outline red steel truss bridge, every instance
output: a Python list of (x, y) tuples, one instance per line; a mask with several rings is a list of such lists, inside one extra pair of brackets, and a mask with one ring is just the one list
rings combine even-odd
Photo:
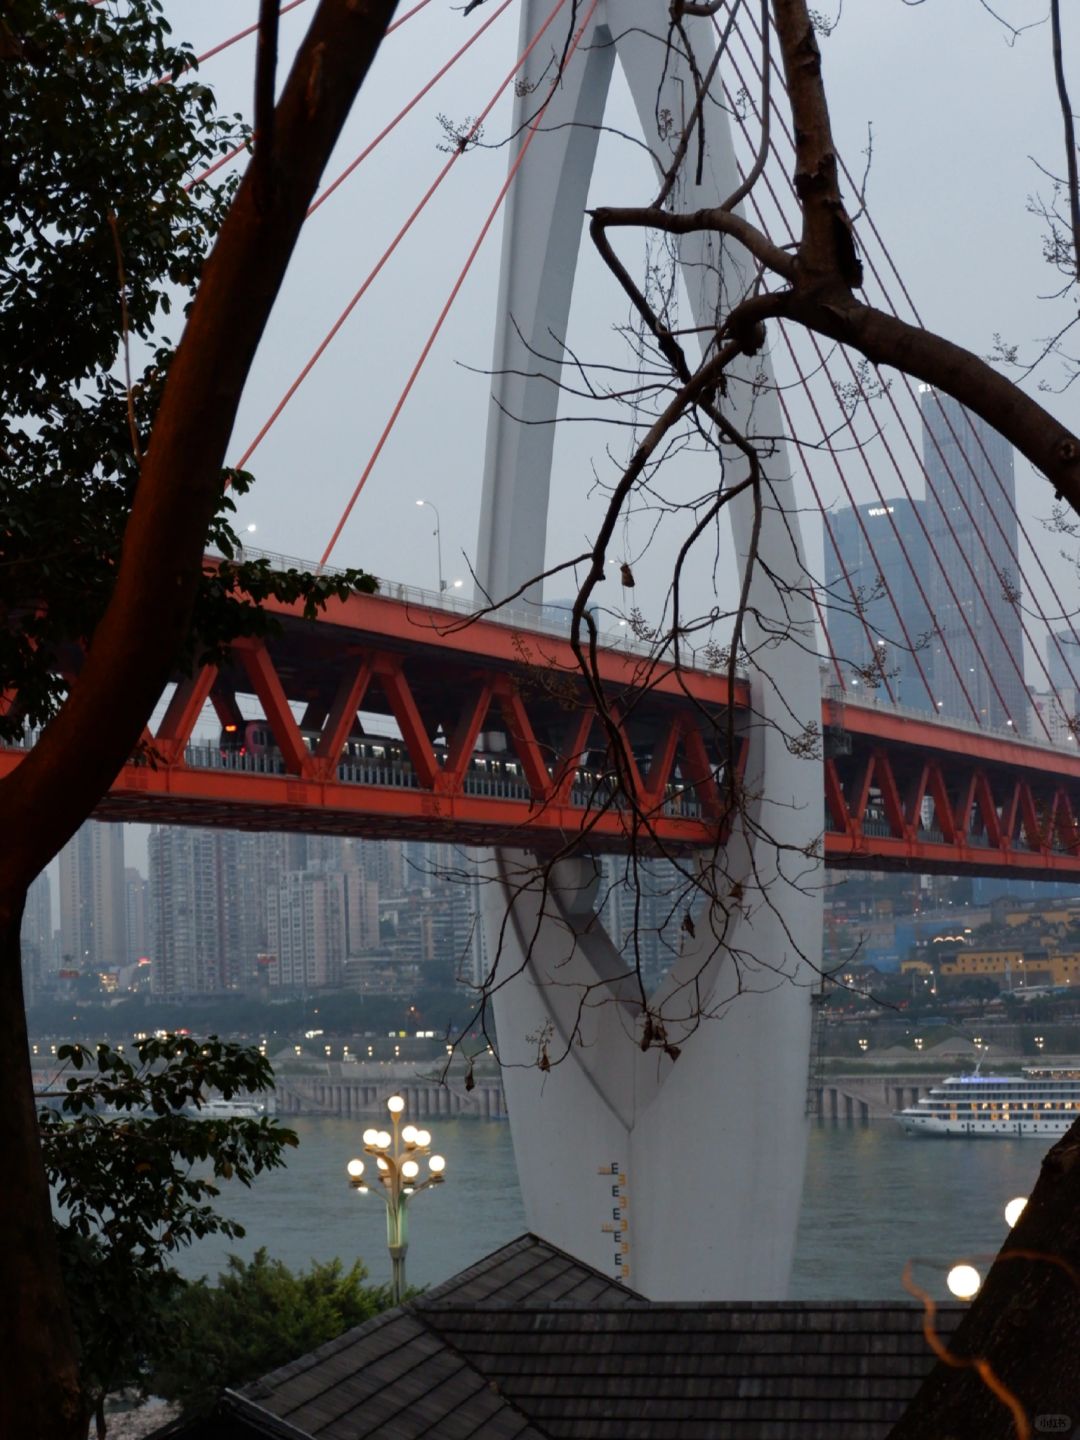
[[(711, 669), (660, 665), (632, 641), (601, 647), (598, 664), (606, 698), (618, 717), (628, 780), (618, 788), (611, 747), (566, 636), (530, 622), (467, 618), (439, 606), (434, 596), (392, 592), (332, 602), (317, 621), (275, 604), (280, 634), (235, 642), (225, 660), (177, 683), (162, 714), (95, 813), (97, 819), (424, 839), (472, 845), (587, 846), (596, 852), (625, 850), (630, 844), (677, 853), (714, 846), (724, 839), (728, 766), (743, 767), (752, 719), (747, 684)], [(1060, 878), (1080, 877), (1080, 756), (1068, 749), (880, 703), (853, 703), (834, 687), (822, 706), (825, 858), (830, 865), (864, 869)], [(16, 767), (26, 749), (0, 749), (0, 775)], [(631, 820), (639, 806), (648, 823)]]

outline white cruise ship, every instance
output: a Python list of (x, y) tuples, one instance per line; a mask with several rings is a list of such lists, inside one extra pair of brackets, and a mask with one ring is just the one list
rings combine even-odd
[(907, 1133), (926, 1136), (1015, 1137), (1050, 1137), (1063, 1135), (1080, 1115), (1080, 1068), (1028, 1067), (1018, 1076), (985, 1075), (978, 1073), (949, 1077), (934, 1087), (917, 1103), (894, 1115)]
[(192, 1107), (190, 1112), (195, 1118), (204, 1119), (260, 1118), (266, 1114), (267, 1107), (264, 1102), (242, 1096), (228, 1099), (218, 1095), (205, 1099), (198, 1108)]

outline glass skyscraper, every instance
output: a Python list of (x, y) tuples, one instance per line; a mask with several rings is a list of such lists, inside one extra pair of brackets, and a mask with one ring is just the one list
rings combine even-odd
[[(887, 676), (897, 702), (946, 716), (1024, 733), (1028, 727), (1029, 699), (1024, 677), (1012, 447), (1006, 440), (952, 399), (922, 387), (923, 460), (927, 478), (926, 500), (888, 499), (830, 512), (825, 533), (825, 570), (830, 644), (850, 686), (865, 685), (876, 669)], [(882, 657), (876, 666), (872, 658), (875, 648)]]
[(933, 628), (929, 610), (915, 577), (919, 576), (925, 591), (929, 550), (919, 519), (923, 502), (894, 498), (830, 512), (825, 530), (825, 564), (830, 646), (844, 673), (846, 683), (856, 691), (861, 687), (887, 698), (886, 677), (896, 703), (929, 711), (934, 708), (931, 650)]
[(938, 559), (931, 558), (928, 590), (936, 625), (933, 647), (933, 675), (941, 714), (971, 720), (973, 706), (984, 725), (1026, 731), (1028, 698), (1024, 679), (1022, 633), (1019, 608), (1018, 541), (1012, 447), (1002, 436), (951, 398), (926, 387), (922, 390), (923, 456), (927, 478), (926, 521)]

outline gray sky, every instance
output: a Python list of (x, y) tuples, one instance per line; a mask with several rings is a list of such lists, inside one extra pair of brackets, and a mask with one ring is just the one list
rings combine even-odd
[[(1045, 25), (1011, 45), (978, 0), (847, 0), (841, 23), (822, 45), (837, 140), (852, 169), (861, 173), (868, 123), (874, 135), (868, 206), (929, 326), (983, 354), (996, 331), (1025, 349), (1061, 323), (1066, 311), (1036, 297), (1056, 287), (1041, 259), (1039, 223), (1024, 211), (1026, 198), (1041, 182), (1032, 158), (1060, 167), (1061, 142)], [(256, 545), (309, 559), (321, 554), (503, 179), (506, 150), (478, 149), (465, 155), (250, 462), (259, 483), (243, 504), (240, 524), (256, 523)], [(414, 506), (421, 495), (440, 507), (446, 576), (467, 578), (466, 558), (475, 553), (487, 406), (489, 362), (500, 239), (496, 222), (332, 558), (371, 569), (383, 577), (435, 588), (436, 560), (430, 513)], [(313, 218), (303, 236), (244, 398), (229, 458), (238, 458), (442, 165), (440, 111), (458, 123), (481, 109), (518, 54), (516, 4)], [(333, 178), (494, 9), (491, 0), (467, 17), (434, 0), (386, 42), (326, 175)], [(580, 549), (600, 516), (599, 498), (589, 495), (594, 467), (611, 477), (605, 446), (624, 459), (628, 438), (598, 426), (574, 425), (558, 433), (549, 532), (549, 562)], [(581, 355), (622, 358), (611, 329), (625, 319), (625, 304), (585, 242), (568, 341)], [(603, 138), (591, 197), (594, 203), (637, 204), (650, 197), (651, 171), (641, 152), (622, 138)], [(171, 0), (174, 31), (204, 50), (257, 18), (257, 0)], [(249, 39), (206, 63), (201, 78), (216, 89), (223, 107), (249, 113), (254, 43)], [(639, 581), (633, 600), (652, 615), (661, 603), (671, 544), (663, 540), (643, 558), (641, 527), (626, 533), (616, 558), (631, 558)], [(1046, 487), (1017, 464), (1021, 510), (1038, 535), (1050, 504)], [(283, 68), (314, 6), (310, 0), (282, 19)], [(617, 81), (608, 116), (614, 127), (634, 129), (628, 98)], [(1077, 429), (1080, 388), (1045, 401)], [(840, 496), (830, 465), (820, 457), (812, 462), (828, 503)], [(509, 104), (504, 100), (484, 129), (489, 143), (504, 137)], [(999, 11), (1020, 21), (1039, 8), (1030, 0), (1000, 0)], [(811, 565), (820, 567), (820, 525), (806, 525)], [(1055, 563), (1056, 579), (1076, 591), (1066, 565)], [(857, 479), (856, 498), (871, 498), (866, 480)], [(910, 465), (911, 487), (921, 494), (921, 475)]]
[[(853, 170), (861, 169), (868, 122), (875, 128), (869, 206), (928, 325), (984, 353), (996, 331), (1023, 345), (1049, 331), (1061, 311), (1036, 299), (1052, 282), (1040, 259), (1039, 223), (1025, 212), (1025, 197), (1039, 182), (1031, 155), (1053, 166), (1061, 154), (1045, 26), (1011, 46), (977, 0), (929, 0), (915, 8), (896, 0), (849, 0), (839, 27), (822, 43), (838, 141)], [(264, 548), (310, 557), (320, 553), (373, 448), (503, 177), (506, 152), (477, 150), (464, 157), (250, 462), (260, 482), (242, 510)], [(435, 586), (435, 551), (430, 519), (413, 501), (423, 495), (440, 507), (446, 573), (461, 576), (475, 548), (488, 384), (461, 366), (488, 366), (499, 242), (496, 223), (333, 556), (395, 579)], [(306, 231), (242, 404), (232, 455), (242, 452), (443, 163), (439, 111), (457, 121), (478, 112), (516, 56), (517, 9), (513, 8), (318, 213)], [(466, 18), (437, 0), (387, 41), (327, 174), (335, 175), (491, 11), (493, 0)], [(625, 454), (625, 437), (579, 425), (559, 433), (548, 557), (579, 547), (600, 509), (586, 498), (594, 462), (603, 470), (605, 443)], [(625, 317), (620, 297), (585, 245), (569, 339), (583, 354), (618, 354), (610, 329)], [(639, 150), (613, 137), (602, 142), (593, 199), (634, 204), (647, 195), (651, 174)], [(174, 25), (201, 49), (255, 19), (255, 1), (175, 0)], [(250, 39), (208, 62), (202, 73), (228, 107), (248, 111), (253, 47)], [(638, 599), (655, 606), (661, 593), (663, 557), (642, 562)], [(300, 33), (311, 4), (283, 18), (283, 57)], [(617, 85), (609, 114), (612, 124), (632, 129), (628, 100)], [(1046, 514), (1046, 496), (1018, 472), (1031, 515)], [(489, 142), (506, 133), (503, 107), (484, 129)], [(1076, 395), (1051, 402), (1077, 424)], [(840, 489), (823, 466), (822, 486), (831, 501)], [(1002, 8), (1019, 18), (1033, 9), (1027, 0)], [(625, 553), (634, 559), (638, 536), (629, 537)]]

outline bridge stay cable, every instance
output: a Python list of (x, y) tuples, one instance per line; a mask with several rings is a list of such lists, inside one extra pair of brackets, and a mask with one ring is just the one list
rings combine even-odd
[[(185, 191), (189, 191), (197, 185), (203, 183), (224, 166), (248, 150), (247, 143), (241, 143), (230, 150), (184, 185)], [(429, 5), (432, 0), (418, 0), (418, 3), (401, 15), (387, 27), (384, 39)], [(227, 41), (199, 57), (200, 61), (207, 59), (239, 40), (248, 36), (259, 29), (256, 25), (232, 37)], [(303, 0), (291, 0), (291, 3), (282, 8), (281, 14), (303, 2)]]
[[(964, 411), (964, 421), (976, 443), (1005, 503), (1049, 590), (1063, 622), (1068, 613), (1059, 593), (998, 470), (970, 416)], [(895, 278), (916, 324), (923, 325), (922, 318), (885, 241), (878, 230), (869, 207), (864, 204), (863, 215), (885, 261)], [(968, 462), (969, 473), (1020, 577), (1024, 573), (1018, 554), (1002, 524), (998, 507), (992, 504), (974, 467)], [(1060, 642), (1055, 626), (1046, 614), (1036, 591), (1029, 585), (1029, 597), (1070, 677), (1073, 687), (1080, 690), (1080, 682)], [(947, 456), (942, 452), (938, 436), (931, 430), (930, 438), (991, 564), (996, 565), (985, 537), (976, 527), (968, 505)], [(1040, 649), (1028, 629), (1023, 613), (1018, 616), (1022, 630), (1053, 695), (1064, 713), (1065, 707)], [(898, 316), (899, 311), (879, 270), (872, 252), (864, 243), (863, 252), (869, 269), (879, 288), (886, 310)], [(924, 459), (916, 446), (906, 422), (890, 394), (889, 401), (920, 468), (926, 476)], [(771, 108), (792, 148), (793, 142), (787, 118), (774, 101)], [(740, 31), (739, 38), (760, 80), (761, 72), (756, 52)], [(951, 418), (943, 409), (942, 415), (952, 440), (963, 455), (963, 448)], [(842, 156), (837, 157), (846, 180), (857, 193), (857, 186)], [(911, 400), (916, 403), (911, 378), (903, 373), (901, 378)], [(1022, 684), (1025, 680), (1016, 659), (1007, 645), (1006, 650)], [(779, 80), (782, 76), (773, 50), (771, 54), (771, 69)], [(755, 15), (751, 20), (759, 39), (761, 32)], [(1047, 737), (1052, 738), (1041, 714), (1040, 721)], [(979, 586), (984, 605), (987, 601)], [(855, 382), (863, 389), (856, 374)]]
[[(1074, 643), (1080, 647), (1080, 636), (1073, 621), (1069, 619), (1070, 613), (1043, 561), (1014, 502), (1009, 496), (997, 468), (987, 453), (981, 436), (971, 423), (969, 416), (965, 420), (974, 434), (984, 458), (1005, 500), (1017, 522), (1019, 530), (1048, 588), (1057, 608), (1059, 619), (1055, 624), (1068, 624)], [(885, 261), (891, 270), (916, 324), (924, 326), (921, 315), (892, 256), (890, 248), (878, 230), (871, 213), (867, 208), (865, 215), (868, 226), (879, 246)], [(1080, 679), (1059, 639), (1059, 634), (1039, 606), (1039, 616), (1046, 624), (1057, 653), (1068, 673), (1073, 688), (1080, 692)], [(841, 155), (837, 157), (846, 180), (854, 189), (855, 183)], [(1036, 652), (1055, 696), (1061, 704), (1061, 699), (1037, 650)], [(874, 273), (883, 294), (888, 298), (888, 291), (875, 266)], [(899, 313), (890, 299), (889, 303), (894, 315)], [(998, 512), (992, 509), (995, 519)]]
[[(1012, 715), (998, 683), (994, 668), (989, 662), (973, 626), (966, 613), (959, 604), (949, 575), (932, 540), (919, 512), (914, 512), (952, 598), (964, 620), (969, 635), (1003, 711), (1016, 728), (1016, 720)], [(966, 552), (961, 545), (947, 510), (942, 507), (946, 524), (961, 557), (967, 567), (972, 583), (980, 597), (1022, 686), (1024, 685), (1024, 676), (1018, 659), (1007, 644), (996, 617), (988, 602), (984, 589)], [(925, 465), (908, 427), (905, 417), (899, 409), (893, 396), (886, 390), (886, 401), (890, 406), (918, 464), (925, 474)], [(982, 720), (971, 698), (967, 685), (945, 637), (943, 637), (943, 648), (955, 676), (976, 722), (981, 724)], [(924, 603), (927, 604), (917, 569), (912, 563), (910, 555), (894, 520), (890, 514), (889, 518), (900, 549), (915, 579)], [(901, 484), (909, 500), (913, 500), (905, 477), (895, 457), (887, 438), (879, 429), (879, 436)], [(846, 349), (843, 353), (843, 359), (851, 375), (852, 383), (861, 397), (866, 398), (861, 378)], [(879, 500), (883, 508), (888, 509), (882, 492), (872, 469), (860, 446), (859, 448), (868, 472), (877, 490)], [(738, 30), (740, 39), (759, 77), (761, 73), (755, 50)], [(782, 130), (790, 142), (791, 138), (786, 118), (773, 99), (771, 107), (780, 124)], [(740, 83), (750, 97), (750, 103), (757, 109), (752, 93), (745, 85), (742, 72), (739, 68), (737, 60), (732, 54), (731, 59)], [(820, 344), (816, 336), (809, 336), (810, 341), (819, 359), (828, 371)], [(776, 195), (768, 176), (765, 181), (780, 214), (785, 214)], [(942, 455), (942, 460), (954, 486), (959, 490), (955, 477), (946, 457)], [(794, 353), (794, 348), (788, 338), (788, 348), (805, 385), (805, 379)], [(1020, 620), (1022, 629), (1038, 655), (1038, 649), (1033, 642), (1021, 615)], [(848, 488), (848, 497), (852, 504), (854, 513), (861, 519), (860, 512)], [(980, 532), (976, 532), (986, 553), (990, 555), (986, 539)], [(874, 547), (867, 532), (863, 526), (863, 534), (869, 548), (874, 554)], [(1051, 738), (1044, 718), (1040, 714), (1039, 718), (1048, 739)], [(871, 257), (867, 257), (872, 272), (878, 279), (876, 268)], [(903, 376), (903, 381), (914, 398), (909, 377)], [(745, 122), (737, 116), (745, 136), (746, 131)], [(886, 291), (882, 285), (887, 305), (892, 308)], [(898, 619), (903, 623), (894, 601), (893, 607)], [(774, 153), (780, 157), (774, 140), (772, 146)], [(996, 512), (992, 512), (996, 523), (1000, 524)], [(936, 698), (931, 696), (932, 704), (937, 706)]]
[[(847, 472), (839, 457), (787, 327), (781, 324), (780, 329), (788, 353), (815, 417), (865, 544), (872, 555), (877, 555), (861, 508), (857, 503)], [(936, 694), (928, 678), (886, 574), (881, 570), (882, 585), (904, 640), (912, 654), (932, 707), (936, 707)], [(890, 519), (902, 556), (912, 572), (920, 596), (929, 613), (929, 601), (903, 538), (890, 514)], [(811, 467), (804, 462), (804, 467), (838, 558), (841, 553), (833, 535), (831, 524)], [(788, 228), (789, 239), (795, 239), (795, 233), (769, 175), (765, 170), (762, 179), (779, 216)], [(859, 615), (872, 651), (876, 648), (876, 642), (849, 573), (844, 571), (854, 606)], [(856, 437), (856, 448), (882, 508), (888, 510), (880, 485), (862, 446)], [(975, 722), (979, 723), (978, 712), (959, 669), (950, 653), (949, 660)], [(835, 394), (835, 386), (826, 355), (816, 336), (809, 335), (820, 370), (829, 376)], [(748, 198), (760, 225), (766, 225), (759, 195), (752, 191)], [(735, 58), (728, 52), (739, 82), (756, 111), (757, 107)], [(790, 425), (793, 443), (801, 450), (786, 400), (781, 393), (781, 404)], [(735, 107), (736, 122), (749, 143), (748, 127)], [(769, 146), (778, 162), (783, 161), (774, 142)], [(882, 676), (890, 699), (894, 699), (888, 677)], [(842, 658), (835, 655), (830, 648), (830, 653), (837, 667)], [(829, 645), (829, 628), (825, 626), (824, 637)], [(736, 26), (736, 31), (746, 48), (750, 49)], [(842, 690), (848, 688), (845, 678), (841, 675)], [(773, 100), (773, 113), (781, 113)]]
[[(567, 1), (558, 0), (544, 22), (460, 141), (427, 190), (289, 387), (268, 419), (236, 463), (236, 468), (243, 468), (341, 329), (345, 322), (387, 263), (466, 150), (468, 145), (527, 59), (531, 52)], [(489, 23), (498, 17), (507, 6), (503, 5), (491, 18)], [(360, 489), (366, 479), (366, 473), (360, 483)]]
[[(388, 439), (468, 274), (537, 133), (544, 114), (561, 81), (561, 70), (552, 83), (547, 95), (530, 122), (523, 142), (517, 154), (429, 336), (414, 366), (322, 556), (320, 564), (325, 564), (334, 548), (358, 498)], [(562, 69), (569, 64), (591, 21), (600, 0), (592, 0), (565, 52)], [(539, 33), (528, 49), (535, 45)]]

